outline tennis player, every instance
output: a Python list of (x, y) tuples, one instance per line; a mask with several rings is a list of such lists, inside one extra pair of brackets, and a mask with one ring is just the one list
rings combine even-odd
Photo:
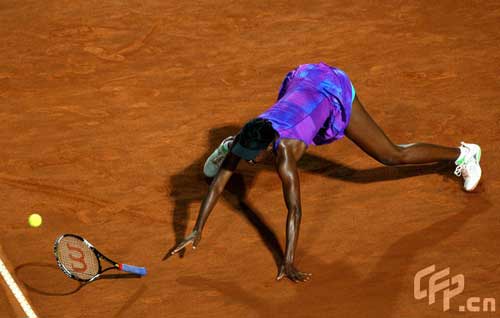
[(471, 191), (476, 187), (481, 177), (480, 158), (482, 149), (477, 145), (462, 142), (459, 147), (447, 147), (424, 143), (394, 144), (370, 116), (362, 105), (348, 76), (341, 70), (323, 63), (301, 65), (287, 74), (280, 88), (277, 102), (262, 114), (246, 123), (237, 135), (226, 138), (207, 160), (204, 167), (204, 174), (214, 178), (202, 203), (194, 230), (172, 251), (173, 255), (192, 243), (193, 249), (197, 247), (205, 224), (225, 186), (241, 159), (251, 164), (258, 163), (266, 152), (270, 152), (274, 159), (276, 170), (281, 180), (285, 202), (288, 212), (286, 227), (286, 243), (285, 258), (281, 264), (277, 279), (286, 277), (295, 282), (307, 281), (312, 274), (299, 271), (294, 265), (294, 259), (302, 213), (301, 205), (299, 175), (297, 169), (297, 163), (309, 146), (329, 144), (341, 138), (345, 135), (369, 155), (384, 165), (422, 164), (446, 161), (454, 162), (456, 166), (454, 173), (464, 178), (464, 190)]

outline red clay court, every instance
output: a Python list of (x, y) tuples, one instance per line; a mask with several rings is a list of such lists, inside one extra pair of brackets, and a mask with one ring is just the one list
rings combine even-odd
[[(0, 216), (0, 242), (5, 263), (39, 317), (366, 317), (493, 317), (499, 313), (459, 311), (471, 297), (500, 299), (500, 203), (500, 148), (500, 3), (496, 1), (242, 1), (195, 1), (3, 1), (0, 5)], [(284, 250), (286, 212), (280, 182), (271, 165), (251, 167), (243, 163), (210, 217), (198, 249), (161, 261), (165, 254), (192, 228), (208, 185), (202, 174), (203, 161), (225, 136), (236, 133), (241, 125), (274, 104), (284, 74), (300, 64), (324, 61), (348, 73), (365, 108), (396, 143), (430, 142), (457, 147), (461, 141), (479, 143), (483, 150), (483, 181), (473, 193), (465, 193), (452, 168), (441, 165), (396, 168), (381, 166), (346, 139), (324, 147), (312, 147), (300, 164), (303, 215), (296, 262), (298, 269), (314, 273), (308, 283), (276, 282), (277, 264)], [(147, 267), (149, 275), (140, 279), (101, 279), (83, 287), (68, 278), (57, 268), (52, 250), (54, 240), (62, 233), (81, 234), (107, 255), (120, 261)], [(441, 282), (463, 273), (466, 281), (464, 291), (451, 299), (450, 311), (443, 311), (443, 289), (437, 293), (435, 304), (414, 297), (414, 274), (434, 264), (437, 271), (450, 267), (450, 273)], [(23, 317), (9, 289), (0, 288), (0, 317)], [(45, 221), (40, 228), (30, 228), (26, 220), (31, 213), (40, 213)]]

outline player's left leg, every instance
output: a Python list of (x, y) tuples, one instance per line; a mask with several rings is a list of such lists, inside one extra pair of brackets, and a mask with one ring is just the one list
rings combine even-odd
[(463, 144), (459, 148), (447, 147), (431, 144), (421, 143), (417, 143), (402, 145), (397, 145), (392, 142), (366, 111), (357, 97), (353, 100), (351, 118), (349, 124), (345, 131), (345, 135), (355, 143), (368, 154), (378, 161), (386, 165), (421, 164), (442, 161), (454, 161), (457, 166), (455, 174), (464, 176), (465, 181), (464, 186), (467, 191), (473, 190), (479, 181), (481, 174), (481, 170), (479, 163), (481, 152), (479, 145), (461, 143)]

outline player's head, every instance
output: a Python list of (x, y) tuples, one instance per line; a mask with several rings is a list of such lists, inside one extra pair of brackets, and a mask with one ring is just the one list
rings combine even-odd
[(277, 134), (273, 128), (271, 122), (262, 118), (255, 118), (246, 123), (236, 137), (234, 144), (232, 148), (231, 152), (245, 160), (250, 161), (254, 160), (261, 151), (266, 149), (275, 138)]

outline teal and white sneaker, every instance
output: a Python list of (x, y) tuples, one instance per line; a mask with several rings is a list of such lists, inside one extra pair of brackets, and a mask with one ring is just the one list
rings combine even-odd
[(206, 176), (211, 178), (216, 176), (223, 162), (229, 151), (231, 144), (235, 137), (233, 136), (229, 136), (223, 140), (219, 146), (207, 159), (204, 165), (203, 171)]
[(456, 176), (462, 176), (464, 179), (464, 189), (467, 191), (473, 191), (476, 187), (480, 180), (482, 173), (480, 165), (481, 153), (481, 149), (478, 145), (461, 142), (460, 151), (460, 157), (454, 162), (457, 166), (454, 172)]

